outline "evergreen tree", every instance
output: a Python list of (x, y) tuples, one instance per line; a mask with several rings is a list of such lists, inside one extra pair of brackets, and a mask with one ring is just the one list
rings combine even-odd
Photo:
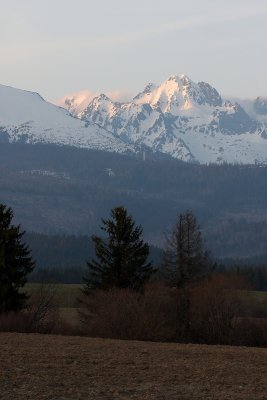
[(23, 308), (27, 299), (27, 295), (20, 290), (26, 284), (26, 276), (34, 269), (34, 263), (31, 256), (30, 251), (26, 245), (22, 243), (22, 238), (24, 233), (19, 226), (12, 225), (13, 213), (12, 209), (0, 203), (0, 312), (17, 311)]
[(153, 272), (152, 264), (147, 261), (149, 253), (149, 246), (141, 239), (142, 231), (142, 226), (136, 226), (131, 216), (127, 215), (127, 210), (123, 207), (117, 207), (111, 210), (111, 218), (106, 220), (102, 219), (102, 224), (101, 228), (107, 235), (106, 239), (96, 236), (92, 237), (95, 247), (96, 259), (87, 263), (89, 270), (89, 279), (85, 279), (85, 293), (87, 293), (93, 288), (98, 288), (106, 290), (114, 287), (121, 288), (130, 288), (136, 290), (140, 289), (143, 285), (150, 277)]
[(207, 275), (214, 267), (210, 260), (209, 253), (205, 248), (200, 228), (195, 217), (191, 211), (187, 211), (183, 214), (180, 214), (176, 224), (171, 233), (167, 238), (163, 265), (167, 278), (174, 287), (185, 287), (187, 284), (192, 282)]

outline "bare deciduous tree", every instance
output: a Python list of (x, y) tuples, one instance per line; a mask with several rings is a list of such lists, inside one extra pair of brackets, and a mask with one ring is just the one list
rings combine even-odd
[(167, 236), (164, 254), (163, 266), (164, 274), (173, 287), (184, 287), (193, 282), (207, 275), (214, 267), (210, 260), (209, 253), (205, 248), (205, 247), (200, 228), (195, 217), (191, 211), (187, 211), (183, 214), (180, 214), (176, 223), (171, 233)]

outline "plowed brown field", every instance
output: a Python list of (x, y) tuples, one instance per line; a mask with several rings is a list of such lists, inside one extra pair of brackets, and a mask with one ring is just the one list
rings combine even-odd
[(27, 334), (11, 334), (1, 333), (0, 338), (0, 398), (9, 400), (26, 399), (76, 400), (81, 399), (95, 400), (118, 399), (135, 399), (142, 400), (151, 399), (172, 400), (195, 399), (230, 400), (238, 399), (246, 400), (267, 399), (267, 349), (218, 346), (171, 344), (111, 340)]

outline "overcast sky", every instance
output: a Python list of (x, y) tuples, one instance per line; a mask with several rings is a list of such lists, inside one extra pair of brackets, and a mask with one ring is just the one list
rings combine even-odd
[(267, 96), (267, 0), (224, 0), (220, 1), (208, 0), (166, 0), (159, 2), (155, 0), (75, 0), (0, 0), (0, 83), (38, 92), (49, 101), (58, 98), (65, 94), (85, 89), (104, 92), (119, 90), (137, 93), (149, 82), (159, 83), (172, 75), (186, 73), (193, 81), (207, 81), (223, 94), (245, 98), (253, 98), (259, 95)]

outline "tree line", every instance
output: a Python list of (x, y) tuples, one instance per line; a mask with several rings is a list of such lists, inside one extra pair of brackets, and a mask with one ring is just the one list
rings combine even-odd
[[(95, 258), (87, 262), (88, 276), (84, 278), (85, 285), (84, 293), (88, 293), (92, 290), (97, 289), (108, 290), (114, 288), (128, 288), (134, 290), (141, 290), (146, 282), (148, 282), (157, 271), (148, 260), (149, 252), (149, 245), (142, 238), (143, 229), (141, 225), (137, 225), (124, 207), (120, 206), (111, 210), (111, 218), (103, 219), (101, 229), (106, 234), (104, 238), (94, 235), (92, 239), (95, 249)], [(209, 253), (205, 249), (200, 229), (192, 212), (188, 211), (180, 215), (177, 223), (168, 238), (161, 273), (164, 278), (170, 281), (173, 286), (179, 287), (207, 275), (213, 267), (209, 257)], [(27, 277), (34, 269), (35, 263), (32, 258), (30, 249), (23, 243), (22, 239), (25, 233), (18, 224), (18, 227), (12, 223), (13, 215), (12, 209), (0, 204), (0, 260), (1, 310), (6, 311), (22, 309), (27, 298), (20, 289), (25, 285)]]
[[(234, 274), (222, 270), (221, 266), (216, 265), (207, 249), (198, 222), (190, 209), (179, 215), (173, 229), (167, 236), (160, 268), (156, 268), (149, 259), (149, 244), (143, 240), (143, 230), (141, 225), (137, 225), (124, 206), (112, 208), (109, 218), (103, 219), (100, 228), (104, 235), (93, 235), (92, 240), (95, 250), (94, 257), (87, 261), (82, 292), (78, 299), (80, 320), (82, 325), (78, 333), (92, 336), (111, 337), (125, 339), (155, 340), (168, 341), (257, 345), (267, 345), (267, 327), (254, 318), (247, 318), (245, 300), (242, 291), (252, 289), (247, 280), (237, 270)], [(45, 296), (40, 296), (34, 312), (27, 309), (28, 297), (25, 287), (27, 278), (34, 268), (35, 264), (28, 246), (23, 243), (24, 232), (19, 225), (13, 225), (13, 210), (2, 204), (0, 210), (0, 329), (2, 316), (15, 312), (16, 322), (19, 317), (27, 318), (31, 317), (31, 322), (36, 328), (38, 318), (44, 321), (53, 296), (42, 289)]]

